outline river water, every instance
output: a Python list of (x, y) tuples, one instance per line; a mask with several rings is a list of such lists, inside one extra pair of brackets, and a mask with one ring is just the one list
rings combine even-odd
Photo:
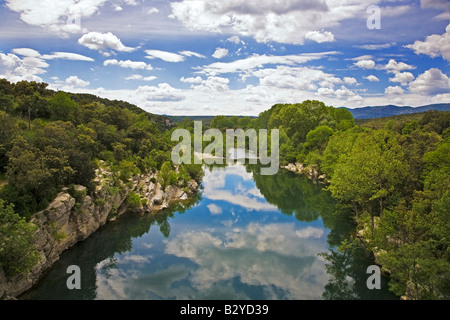
[[(304, 177), (283, 170), (274, 176), (260, 176), (258, 167), (237, 164), (224, 167), (207, 168), (201, 189), (196, 197), (157, 214), (142, 217), (128, 215), (106, 225), (88, 239), (62, 254), (61, 258), (34, 288), (23, 295), (20, 299), (192, 299), (263, 300), (286, 299), (292, 300), (317, 299), (397, 299), (387, 290), (387, 280), (382, 278), (382, 290), (368, 290), (366, 282), (369, 275), (365, 272), (374, 260), (360, 248), (345, 252), (337, 251), (338, 244), (348, 237), (353, 227), (350, 214), (337, 210), (336, 205), (327, 192)], [(69, 290), (65, 284), (69, 276), (66, 272), (70, 265), (79, 265), (81, 272), (81, 290)]]

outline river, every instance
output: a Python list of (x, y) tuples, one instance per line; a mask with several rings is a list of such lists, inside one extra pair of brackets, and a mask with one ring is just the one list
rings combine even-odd
[[(165, 299), (263, 300), (348, 299), (397, 299), (387, 290), (387, 280), (382, 278), (382, 290), (368, 290), (366, 283), (370, 275), (366, 273), (367, 267), (373, 264), (372, 258), (362, 248), (344, 252), (337, 251), (338, 244), (347, 237), (353, 228), (351, 214), (339, 211), (328, 193), (304, 177), (282, 170), (276, 176), (260, 176), (258, 168), (237, 164), (224, 167), (207, 168), (201, 189), (196, 197), (157, 214), (144, 216), (127, 215), (103, 227), (89, 238), (65, 252), (34, 288), (22, 295), (19, 299)], [(71, 265), (78, 265), (81, 271), (81, 290), (69, 290), (66, 285), (67, 269)]]

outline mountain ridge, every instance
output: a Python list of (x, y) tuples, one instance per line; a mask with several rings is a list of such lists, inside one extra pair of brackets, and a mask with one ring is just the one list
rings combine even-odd
[(421, 113), (426, 112), (431, 110), (444, 111), (450, 111), (450, 103), (442, 103), (440, 104), (432, 104), (418, 107), (404, 106), (389, 105), (381, 106), (371, 106), (353, 109), (345, 108), (351, 112), (355, 119), (372, 119), (406, 114)]

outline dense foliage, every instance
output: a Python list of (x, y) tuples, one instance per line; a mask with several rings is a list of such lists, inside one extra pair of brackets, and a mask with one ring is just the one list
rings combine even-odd
[[(168, 171), (171, 179), (164, 179), (160, 181), (165, 187), (169, 184), (185, 184), (192, 178), (199, 180), (202, 176), (200, 166), (191, 165), (187, 168), (174, 168), (169, 161), (174, 142), (170, 140), (173, 123), (164, 117), (148, 114), (137, 107), (121, 101), (112, 101), (85, 94), (69, 94), (61, 91), (55, 92), (47, 89), (47, 84), (23, 81), (13, 84), (0, 78), (0, 190), (0, 204), (6, 208), (2, 212), (1, 228), (12, 230), (17, 227), (30, 237), (32, 230), (27, 223), (35, 212), (45, 209), (63, 187), (75, 184), (86, 186), (89, 192), (93, 192), (93, 180), (100, 160), (107, 165), (117, 183), (121, 181), (125, 183), (134, 175), (158, 172), (165, 163), (164, 170)], [(12, 257), (23, 254), (28, 246), (9, 246), (7, 242), (2, 242), (2, 253), (6, 252)], [(17, 271), (25, 271), (12, 266), (0, 252), (1, 258), (0, 264), (5, 271), (12, 267)], [(136, 202), (132, 195), (128, 202), (133, 206)], [(10, 235), (17, 240), (18, 235)], [(5, 236), (2, 229), (1, 236)]]

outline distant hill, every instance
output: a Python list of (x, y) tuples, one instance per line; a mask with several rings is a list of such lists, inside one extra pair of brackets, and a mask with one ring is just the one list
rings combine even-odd
[(422, 113), (430, 110), (445, 111), (450, 111), (450, 103), (445, 104), (436, 104), (428, 105), (420, 107), (402, 107), (393, 105), (364, 107), (365, 108), (348, 109), (353, 115), (355, 119), (372, 119), (393, 116), (405, 114)]

